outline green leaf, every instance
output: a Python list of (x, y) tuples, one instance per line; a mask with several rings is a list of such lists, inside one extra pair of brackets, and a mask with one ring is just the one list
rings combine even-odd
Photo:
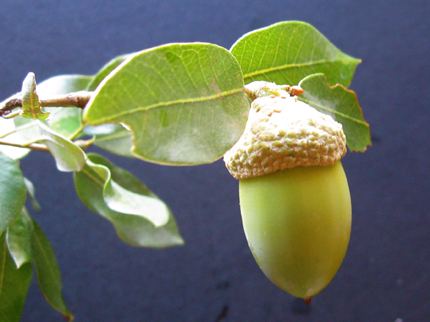
[(33, 184), (28, 178), (24, 177), (24, 180), (28, 194), (27, 195), (29, 198), (32, 204), (33, 208), (33, 210), (38, 211), (42, 210), (41, 209), (40, 205), (35, 196), (35, 188)]
[(16, 117), (14, 119), (15, 127), (8, 133), (2, 136), (1, 141), (10, 143), (19, 144), (24, 146), (32, 143), (37, 142), (37, 137), (40, 135), (39, 122), (37, 119), (36, 121), (28, 119)]
[(25, 146), (38, 142), (45, 144), (55, 158), (58, 170), (67, 172), (78, 171), (82, 168), (85, 163), (85, 154), (82, 149), (69, 140), (54, 131), (41, 121), (25, 123), (23, 125), (16, 128), (14, 132), (6, 136), (4, 136), (2, 140)]
[[(39, 120), (16, 117), (10, 120), (0, 119), (0, 142), (15, 143), (15, 144), (28, 145), (37, 141), (40, 134), (39, 124)], [(73, 138), (83, 129), (82, 116), (82, 110), (78, 108), (59, 108), (46, 108), (51, 111), (51, 116), (47, 122), (53, 131), (66, 138)], [(65, 94), (70, 92), (84, 90), (92, 77), (93, 76), (75, 75), (61, 75), (49, 79), (38, 85), (38, 92), (42, 98), (47, 97), (51, 98), (56, 96)], [(16, 159), (24, 157), (31, 150), (6, 146), (0, 146), (1, 151)]]
[[(74, 92), (86, 90), (87, 87), (94, 78), (94, 76), (80, 75), (60, 75), (48, 79), (38, 85), (37, 90), (40, 98), (51, 98), (60, 95), (65, 95)], [(50, 127), (56, 132), (67, 138), (71, 138), (75, 136), (77, 132), (81, 130), (83, 126), (82, 121), (82, 109), (69, 107), (65, 108), (57, 107), (49, 107), (44, 109), (52, 114), (51, 115), (48, 120)]]
[(92, 91), (94, 91), (97, 87), (103, 80), (105, 78), (117, 67), (126, 60), (132, 56), (132, 54), (126, 54), (117, 57), (108, 62), (105, 66), (103, 66), (99, 72), (94, 76), (93, 77), (92, 81), (88, 84), (87, 89), (87, 90)]
[(24, 207), (19, 218), (11, 225), (8, 227), (7, 232), (6, 238), (9, 251), (15, 263), (17, 268), (19, 268), (26, 263), (31, 262), (32, 258), (31, 251), (31, 241), (33, 229), (33, 225), (32, 220), (27, 211)]
[(133, 153), (139, 158), (161, 164), (186, 165), (209, 163), (219, 159), (238, 139), (243, 132), (249, 111), (250, 103), (243, 90), (243, 76), (235, 58), (226, 49), (210, 44), (194, 43), (192, 44), (170, 44), (143, 51), (134, 55), (109, 74), (98, 87), (84, 112), (84, 120), (93, 125), (108, 123), (125, 123), (133, 132)]
[(8, 156), (14, 160), (18, 160), (23, 158), (28, 155), (31, 150), (26, 148), (22, 148), (9, 146), (5, 145), (1, 145), (1, 142), (0, 144), (0, 152), (3, 153)]
[(22, 172), (17, 162), (0, 152), (0, 162), (1, 166), (0, 175), (0, 234), (4, 232), (4, 230), (18, 218), (24, 205), (26, 197), (26, 189)]
[(4, 233), (0, 237), (0, 321), (9, 322), (18, 322), (20, 321), (24, 306), (27, 293), (32, 277), (32, 268), (30, 263), (23, 265), (18, 269), (15, 264), (8, 251)]
[(126, 129), (123, 125), (119, 124), (106, 124), (95, 127), (89, 126), (84, 129), (84, 132), (89, 135), (94, 134), (94, 139), (93, 144), (111, 153), (122, 156), (127, 157), (133, 158), (136, 156), (131, 152), (133, 144), (132, 137), (132, 132)]
[(48, 127), (42, 123), (39, 123), (40, 131), (40, 136), (37, 141), (43, 142), (49, 149), (51, 153), (55, 158), (57, 167), (59, 171), (70, 172), (77, 171), (81, 170), (85, 163), (86, 158), (85, 154), (81, 148), (76, 145), (71, 141), (59, 135)]
[[(2, 140), (4, 143), (3, 137), (8, 135), (9, 134), (14, 132), (16, 128), (15, 123), (15, 119), (19, 119), (18, 118), (6, 119), (0, 117), (0, 151), (8, 156), (13, 159), (16, 160), (20, 159), (26, 156), (32, 150), (24, 148), (23, 148), (4, 145), (1, 144)], [(27, 120), (29, 119), (24, 119)]]
[(360, 60), (344, 54), (338, 49), (314, 27), (304, 22), (290, 21), (275, 24), (246, 34), (242, 37), (232, 46), (231, 51), (238, 61), (243, 71), (245, 83), (247, 84), (253, 81), (268, 81), (280, 84), (297, 85), (300, 80), (308, 75), (321, 72), (327, 75), (328, 82), (333, 85), (339, 83), (347, 87), (350, 85), (356, 67)]
[(82, 120), (82, 109), (78, 108), (69, 107), (65, 108), (55, 108), (46, 108), (45, 110), (50, 112), (51, 116), (47, 122), (52, 130), (59, 134), (68, 139), (74, 139), (77, 135), (82, 130), (84, 126)]
[(33, 260), (37, 275), (39, 285), (48, 303), (55, 309), (64, 315), (68, 321), (72, 321), (73, 317), (67, 308), (67, 307), (63, 298), (60, 270), (53, 250), (49, 242), (44, 233), (37, 223), (33, 220), (33, 225), (34, 229), (32, 237), (32, 250)]
[(103, 185), (103, 195), (106, 205), (112, 210), (125, 214), (140, 216), (148, 220), (156, 227), (162, 226), (166, 224), (169, 218), (169, 214), (167, 206), (160, 200), (151, 196), (148, 196), (147, 192), (142, 194), (138, 192), (134, 192), (123, 187), (112, 179), (111, 172), (107, 166), (94, 163), (88, 158), (86, 166), (82, 171), (84, 173), (88, 176), (92, 175), (95, 178), (97, 178), (97, 182)]
[(30, 73), (26, 77), (23, 82), (21, 96), (22, 94), (22, 105), (23, 111), (21, 114), (22, 117), (35, 119), (46, 120), (50, 113), (45, 113), (40, 109), (41, 105), (38, 96), (36, 92), (36, 82), (34, 73)]
[(329, 86), (324, 74), (314, 74), (303, 79), (299, 84), (304, 89), (304, 93), (298, 99), (307, 103), (319, 111), (332, 116), (335, 120), (343, 125), (343, 129), (347, 140), (347, 145), (351, 151), (365, 151), (367, 146), (371, 145), (370, 131), (369, 126), (363, 118), (363, 114), (356, 95), (353, 91), (346, 89), (343, 85)]
[[(114, 165), (100, 155), (94, 154), (89, 154), (87, 164), (83, 170), (74, 174), (75, 184), (78, 194), (83, 203), (91, 210), (107, 219), (112, 223), (121, 239), (135, 246), (152, 247), (158, 248), (182, 245), (183, 241), (180, 235), (174, 218), (167, 206), (143, 184), (130, 173)], [(134, 215), (126, 214), (121, 211), (115, 211), (108, 207), (104, 195), (105, 185), (107, 185), (109, 176), (112, 182), (135, 195), (140, 195), (135, 201), (143, 201), (140, 207), (141, 211), (154, 213), (150, 216), (148, 215), (142, 216), (138, 214)], [(162, 217), (167, 216), (167, 221), (164, 225), (157, 227), (146, 217), (155, 217), (158, 215)], [(161, 213), (153, 212), (157, 208)], [(155, 209), (151, 209), (152, 205), (156, 205)]]

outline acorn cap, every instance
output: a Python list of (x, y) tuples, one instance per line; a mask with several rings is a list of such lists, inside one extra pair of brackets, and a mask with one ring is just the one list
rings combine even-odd
[(251, 87), (256, 96), (263, 94), (263, 97), (258, 97), (253, 101), (245, 130), (238, 142), (224, 155), (224, 160), (229, 171), (235, 179), (242, 179), (265, 175), (276, 171), (299, 166), (322, 166), (333, 165), (346, 154), (346, 140), (341, 124), (337, 122), (330, 116), (319, 112), (309, 105), (298, 100), (279, 87), (276, 93), (271, 90), (267, 91), (267, 85), (263, 91)]

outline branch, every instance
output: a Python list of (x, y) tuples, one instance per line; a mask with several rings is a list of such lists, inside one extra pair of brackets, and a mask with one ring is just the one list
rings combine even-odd
[(27, 148), (33, 150), (46, 152), (50, 152), (50, 151), (44, 144), (34, 143), (24, 146), (19, 144), (8, 142), (0, 141), (0, 145), (4, 145), (16, 147), (23, 148)]
[(40, 101), (42, 107), (75, 107), (79, 108), (84, 109), (89, 100), (91, 99), (93, 92), (83, 91), (71, 93), (64, 96), (60, 96), (49, 99), (41, 100)]
[[(0, 139), (0, 145), (5, 145), (14, 147), (25, 148), (33, 150), (46, 152), (50, 152), (50, 151), (46, 145), (38, 143), (34, 143), (27, 145), (23, 145), (15, 143), (2, 141)], [(72, 142), (75, 144), (85, 151), (93, 144), (94, 140), (95, 139), (92, 139), (88, 140), (79, 140)]]
[[(93, 92), (83, 91), (78, 92), (70, 93), (64, 96), (59, 96), (51, 98), (45, 99), (40, 99), (40, 103), (42, 107), (75, 107), (83, 109), (86, 105), (92, 96)], [(0, 116), (6, 116), (11, 113), (13, 109), (17, 108), (22, 107), (22, 98), (20, 93), (19, 93), (12, 96), (1, 103), (0, 104)]]

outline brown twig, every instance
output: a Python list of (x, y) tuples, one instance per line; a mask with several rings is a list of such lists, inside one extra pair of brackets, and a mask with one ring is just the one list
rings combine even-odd
[[(45, 99), (41, 99), (39, 100), (42, 107), (70, 107), (85, 108), (85, 107), (92, 96), (93, 92), (84, 91), (80, 91), (61, 96)], [(13, 109), (17, 108), (22, 107), (22, 97), (19, 93), (12, 96), (1, 103), (0, 104), (0, 116), (6, 116), (11, 113)]]

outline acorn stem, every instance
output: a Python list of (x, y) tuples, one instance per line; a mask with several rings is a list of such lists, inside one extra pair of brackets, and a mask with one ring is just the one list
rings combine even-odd
[(312, 300), (312, 297), (306, 297), (305, 299), (304, 297), (304, 302), (308, 305), (310, 305)]

